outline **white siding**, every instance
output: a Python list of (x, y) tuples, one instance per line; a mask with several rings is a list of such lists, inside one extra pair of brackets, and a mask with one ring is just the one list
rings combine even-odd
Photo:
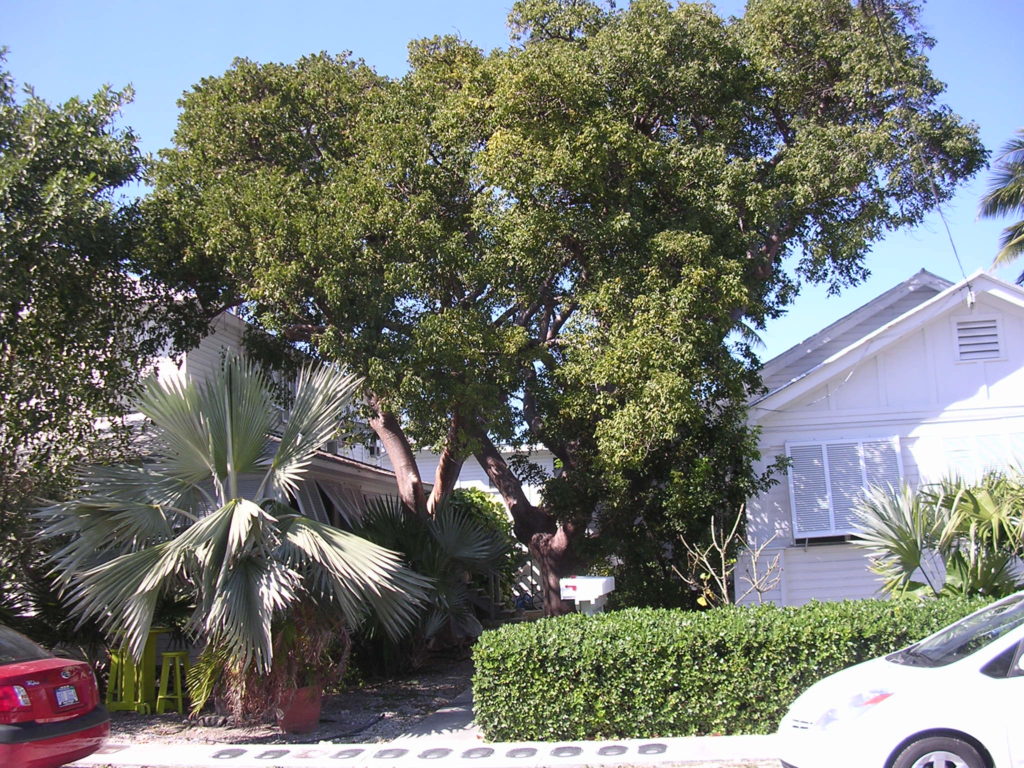
[[(752, 418), (761, 428), (761, 450), (765, 464), (784, 452), (785, 444), (895, 439), (899, 441), (903, 481), (915, 485), (933, 480), (954, 468), (971, 475), (987, 467), (1024, 461), (1024, 307), (998, 298), (996, 290), (1008, 292), (1009, 287), (995, 287), (991, 296), (983, 287), (989, 281), (976, 280), (977, 302), (969, 309), (955, 291), (923, 319), (913, 323), (912, 315), (792, 385), (752, 407)], [(793, 605), (813, 598), (834, 599), (870, 596), (876, 592), (876, 582), (867, 569), (865, 553), (848, 544), (796, 547), (792, 521), (792, 499), (787, 476), (778, 485), (748, 503), (748, 535), (754, 547), (774, 536), (771, 547), (783, 549), (784, 570), (781, 584), (769, 597)], [(957, 325), (973, 318), (994, 319), (999, 330), (999, 358), (961, 361)], [(846, 334), (818, 354), (823, 359), (858, 340)], [(791, 361), (785, 373), (789, 380), (801, 374)], [(857, 328), (881, 327), (881, 323), (860, 321)], [(1024, 300), (1024, 292), (1016, 291), (1015, 298)]]
[[(775, 602), (785, 605), (801, 605), (812, 600), (828, 601), (880, 597), (881, 580), (870, 571), (864, 552), (852, 544), (802, 547), (790, 547), (779, 550), (768, 549), (761, 555), (759, 577), (769, 577), (774, 573), (769, 570), (770, 561), (778, 554), (778, 563), (774, 574), (780, 577), (778, 585), (760, 596), (763, 602)], [(748, 588), (752, 574), (750, 555), (740, 559), (737, 570), (737, 594), (742, 595)], [(741, 600), (742, 604), (758, 603), (757, 592), (752, 592)]]

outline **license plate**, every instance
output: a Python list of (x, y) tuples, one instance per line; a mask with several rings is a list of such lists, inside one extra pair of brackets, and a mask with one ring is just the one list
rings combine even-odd
[(79, 702), (77, 691), (73, 685), (67, 685), (56, 688), (56, 700), (58, 707), (64, 707), (73, 705)]

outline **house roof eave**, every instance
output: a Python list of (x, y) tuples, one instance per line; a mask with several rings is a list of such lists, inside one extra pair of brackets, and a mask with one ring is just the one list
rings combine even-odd
[(914, 320), (925, 321), (945, 311), (954, 301), (956, 294), (972, 287), (973, 282), (987, 281), (993, 285), (986, 293), (1024, 309), (1024, 290), (999, 279), (982, 270), (978, 270), (958, 283), (948, 285), (946, 289), (835, 353), (807, 371), (769, 392), (751, 401), (749, 408), (766, 412), (776, 411), (818, 386), (828, 377), (840, 374), (856, 365), (869, 354), (876, 354), (902, 338), (902, 328)]
[(909, 278), (887, 290), (807, 338), (764, 363), (762, 370), (764, 377), (771, 376), (773, 370), (781, 370), (795, 363), (802, 357), (828, 343), (872, 315), (900, 300), (907, 292), (923, 287), (931, 288), (941, 293), (955, 284), (922, 268)]

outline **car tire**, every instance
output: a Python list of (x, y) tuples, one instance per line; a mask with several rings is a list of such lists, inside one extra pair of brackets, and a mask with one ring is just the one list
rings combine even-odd
[(893, 764), (893, 768), (988, 768), (987, 762), (973, 745), (961, 739), (950, 737), (928, 737), (911, 743), (900, 752)]

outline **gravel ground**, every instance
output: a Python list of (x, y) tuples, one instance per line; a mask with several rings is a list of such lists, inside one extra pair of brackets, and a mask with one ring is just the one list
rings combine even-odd
[(142, 715), (130, 712), (112, 712), (111, 741), (125, 743), (164, 742), (273, 744), (331, 742), (344, 743), (368, 743), (389, 741), (400, 735), (420, 719), (447, 705), (470, 686), (473, 666), (470, 660), (457, 661), (437, 660), (409, 677), (368, 684), (356, 689), (324, 697), (319, 729), (307, 734), (283, 734), (273, 725), (239, 727), (226, 725), (206, 725), (178, 714)]

